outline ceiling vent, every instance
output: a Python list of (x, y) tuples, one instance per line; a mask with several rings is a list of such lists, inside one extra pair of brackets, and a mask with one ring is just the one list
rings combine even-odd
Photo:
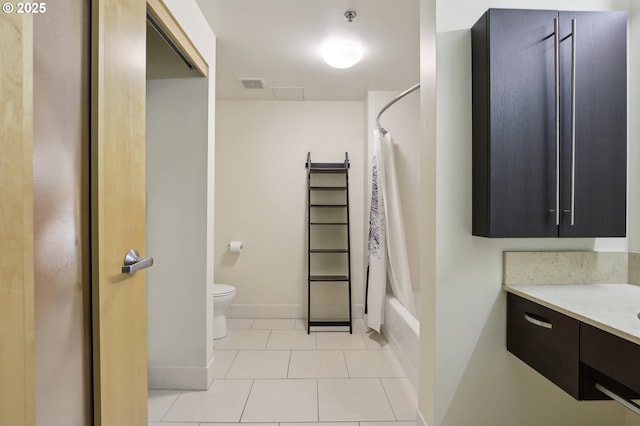
[(245, 88), (248, 89), (264, 89), (265, 85), (264, 83), (264, 79), (260, 78), (240, 78), (240, 80)]

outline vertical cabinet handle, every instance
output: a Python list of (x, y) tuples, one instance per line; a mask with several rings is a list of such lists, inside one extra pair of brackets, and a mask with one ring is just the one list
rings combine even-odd
[(560, 86), (559, 48), (559, 23), (558, 18), (554, 18), (554, 71), (555, 101), (555, 212), (556, 226), (560, 225)]
[(576, 134), (575, 130), (576, 126), (576, 50), (577, 37), (576, 39), (576, 20), (572, 18), (572, 45), (571, 68), (571, 170), (570, 217), (570, 225), (574, 227), (575, 221), (575, 159), (576, 153)]
[[(570, 214), (570, 225), (574, 227), (575, 221), (575, 177), (576, 163), (575, 159), (576, 153), (576, 50), (577, 43), (576, 32), (576, 19), (571, 19), (572, 30), (571, 34), (572, 42), (571, 58), (570, 107), (570, 137), (571, 141), (570, 166), (570, 209), (563, 212)], [(558, 18), (554, 18), (554, 68), (555, 110), (555, 213), (556, 225), (560, 225), (560, 113), (560, 88), (559, 23)]]

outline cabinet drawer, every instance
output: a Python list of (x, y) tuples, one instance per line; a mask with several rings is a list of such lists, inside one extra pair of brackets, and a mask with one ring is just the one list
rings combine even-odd
[(579, 348), (580, 350), (580, 325), (579, 321), (510, 293), (507, 293), (507, 349), (519, 358), (576, 399), (581, 399)]
[(595, 327), (582, 323), (581, 325), (580, 358), (583, 363), (614, 380), (635, 392), (634, 397), (640, 392), (640, 346)]

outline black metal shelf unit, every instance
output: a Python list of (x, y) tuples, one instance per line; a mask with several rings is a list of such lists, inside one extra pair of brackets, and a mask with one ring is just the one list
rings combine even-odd
[[(341, 163), (313, 163), (309, 151), (306, 162), (307, 174), (308, 266), (307, 334), (311, 332), (311, 327), (324, 326), (342, 326), (349, 327), (349, 333), (352, 333), (351, 271), (350, 242), (349, 195), (348, 173), (350, 165), (348, 155), (345, 151), (345, 161)], [(333, 320), (323, 319), (313, 320), (311, 310), (311, 303), (314, 284), (319, 285), (322, 283), (346, 283), (348, 287), (348, 319)], [(343, 261), (330, 273), (315, 273), (315, 263), (318, 257), (327, 255), (346, 256), (346, 266)], [(344, 234), (334, 229), (333, 235), (341, 235), (341, 239), (334, 246), (326, 247), (315, 247), (313, 238), (318, 232), (325, 231), (333, 228), (344, 229)], [(319, 179), (314, 179), (314, 175), (334, 175), (323, 182)], [(329, 197), (322, 197), (321, 194), (329, 194)], [(332, 195), (337, 194), (338, 201)], [(343, 199), (340, 194), (345, 194)]]

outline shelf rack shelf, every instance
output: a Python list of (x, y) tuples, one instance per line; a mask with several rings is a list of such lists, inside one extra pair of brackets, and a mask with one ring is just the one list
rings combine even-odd
[[(350, 240), (349, 195), (348, 174), (350, 165), (348, 155), (345, 151), (345, 162), (337, 163), (315, 163), (311, 161), (311, 154), (309, 151), (305, 166), (307, 170), (307, 181), (308, 255), (308, 268), (307, 333), (311, 332), (311, 327), (347, 327), (352, 334), (351, 272)], [(314, 286), (329, 283), (347, 284), (348, 293), (348, 318), (339, 320), (319, 319), (312, 318), (311, 308)], [(314, 273), (314, 265), (318, 257), (327, 256), (346, 256), (346, 272), (336, 265), (336, 271), (329, 273)], [(332, 229), (344, 228), (344, 234), (340, 240), (335, 246), (325, 247), (316, 247), (314, 239), (318, 232), (326, 231)], [(339, 201), (332, 200), (314, 201), (317, 194), (339, 194), (344, 194), (344, 198)], [(320, 185), (312, 179), (314, 175), (335, 175), (330, 184)], [(341, 211), (345, 212), (339, 220), (333, 216), (325, 217), (324, 213), (333, 212), (333, 214)], [(340, 265), (344, 268), (344, 261)]]

